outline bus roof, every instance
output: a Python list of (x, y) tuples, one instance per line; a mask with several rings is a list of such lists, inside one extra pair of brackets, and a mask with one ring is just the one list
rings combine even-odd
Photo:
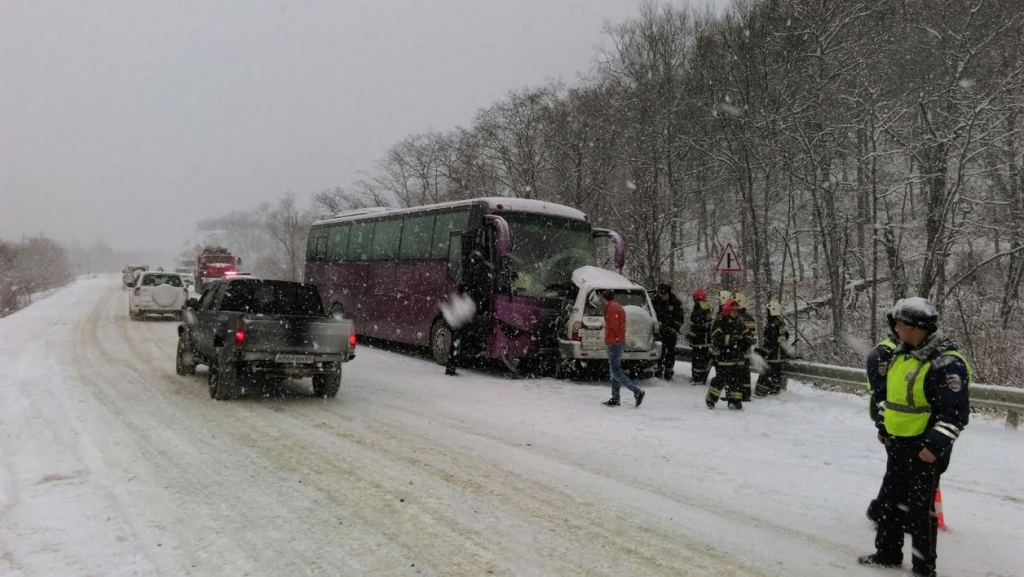
[(314, 225), (374, 218), (384, 215), (413, 214), (431, 210), (483, 204), (487, 213), (509, 212), (546, 215), (582, 221), (586, 221), (586, 215), (581, 211), (560, 204), (537, 200), (503, 197), (484, 197), (472, 199), (405, 208), (373, 207), (353, 210), (339, 213), (329, 218), (317, 221)]

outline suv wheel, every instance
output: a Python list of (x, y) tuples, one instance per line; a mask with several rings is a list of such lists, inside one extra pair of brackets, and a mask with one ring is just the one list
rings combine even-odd
[(194, 353), (186, 348), (184, 339), (184, 335), (180, 335), (178, 341), (176, 355), (176, 371), (178, 375), (195, 375)]
[(237, 373), (234, 367), (230, 365), (224, 366), (218, 362), (209, 366), (208, 379), (209, 392), (212, 399), (224, 400), (236, 397)]
[(325, 397), (332, 398), (336, 396), (340, 389), (342, 374), (340, 366), (337, 371), (332, 373), (313, 376), (313, 387), (314, 395), (318, 397)]

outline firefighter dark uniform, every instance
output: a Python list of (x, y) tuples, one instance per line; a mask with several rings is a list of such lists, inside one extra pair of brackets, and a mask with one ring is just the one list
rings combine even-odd
[(755, 341), (747, 326), (739, 317), (739, 306), (735, 300), (731, 299), (722, 306), (722, 314), (711, 334), (711, 339), (716, 361), (716, 376), (713, 378), (706, 397), (706, 403), (709, 409), (713, 409), (720, 397), (723, 390), (726, 392), (729, 409), (742, 409), (744, 382), (743, 372), (746, 368), (747, 351)]
[(898, 301), (892, 311), (901, 342), (894, 351), (887, 373), (884, 387), (872, 385), (872, 398), (877, 403), (885, 401), (877, 424), (880, 439), (887, 447), (887, 464), (879, 499), (879, 518), (875, 542), (876, 553), (858, 558), (861, 564), (889, 567), (901, 566), (903, 558), (904, 529), (912, 536), (912, 575), (919, 577), (934, 577), (936, 573), (937, 520), (934, 509), (934, 498), (940, 477), (949, 464), (953, 444), (968, 423), (970, 368), (965, 358), (937, 327), (938, 312), (927, 300), (916, 297)]
[(768, 372), (760, 375), (758, 379), (755, 394), (760, 397), (764, 397), (770, 394), (779, 394), (783, 387), (782, 364), (786, 356), (781, 344), (789, 339), (789, 335), (785, 320), (782, 314), (782, 305), (777, 301), (770, 301), (767, 311), (768, 318), (764, 333), (764, 340), (761, 352), (769, 366)]
[[(893, 353), (898, 345), (897, 338), (894, 334), (880, 342), (869, 352), (866, 361), (867, 389), (869, 393), (878, 388), (884, 388), (889, 366)], [(878, 422), (881, 418), (880, 411), (884, 410), (884, 402), (876, 403), (873, 398), (869, 398), (869, 415), (873, 422)], [(869, 505), (866, 516), (873, 522), (877, 523), (879, 502), (877, 496)], [(890, 313), (890, 325), (895, 324)]]
[(678, 336), (685, 321), (685, 313), (680, 299), (672, 293), (670, 284), (660, 284), (657, 288), (657, 294), (653, 300), (654, 311), (660, 326), (660, 334), (663, 346), (662, 356), (655, 371), (655, 376), (669, 380), (673, 378)]
[[(740, 308), (739, 316), (746, 326), (750, 334), (756, 339), (757, 331), (756, 319), (749, 312), (746, 307), (747, 301), (746, 296), (742, 293), (735, 293), (734, 297)], [(743, 375), (743, 383), (744, 387), (743, 394), (743, 401), (750, 401), (752, 396), (753, 389), (751, 375), (751, 366), (749, 354), (745, 356), (745, 371)]]
[(712, 312), (704, 290), (698, 289), (693, 293), (694, 305), (690, 315), (690, 330), (686, 337), (692, 349), (691, 360), (691, 385), (697, 385), (706, 384), (712, 358), (710, 340), (712, 321)]
[[(712, 316), (711, 327), (711, 334), (713, 334), (719, 323), (724, 318), (722, 312), (725, 303), (733, 298), (732, 293), (726, 290), (722, 290), (719, 294), (719, 304), (716, 311)], [(712, 367), (716, 367), (716, 375), (718, 374), (717, 365), (717, 353), (713, 345), (710, 347), (712, 360)]]

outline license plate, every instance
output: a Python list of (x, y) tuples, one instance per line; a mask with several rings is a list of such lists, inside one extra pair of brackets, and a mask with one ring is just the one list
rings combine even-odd
[(313, 356), (296, 354), (278, 354), (275, 358), (276, 362), (280, 363), (307, 364), (314, 363), (315, 359)]
[(600, 331), (581, 331), (581, 338), (583, 347), (590, 349), (598, 349), (604, 347), (604, 342), (603, 333)]

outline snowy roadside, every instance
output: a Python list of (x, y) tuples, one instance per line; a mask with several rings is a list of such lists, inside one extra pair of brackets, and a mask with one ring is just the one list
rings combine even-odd
[[(855, 555), (871, 551), (873, 532), (863, 513), (881, 478), (885, 456), (873, 436), (864, 399), (794, 383), (779, 398), (756, 399), (741, 413), (703, 408), (704, 389), (685, 382), (689, 366), (679, 363), (676, 382), (646, 381), (648, 396), (641, 409), (603, 407), (608, 385), (543, 379), (516, 380), (468, 370), (451, 379), (429, 360), (363, 347), (346, 371), (341, 394), (331, 402), (308, 397), (307, 385), (295, 384), (292, 395), (225, 402), (209, 400), (202, 377), (179, 377), (173, 371), (175, 322), (129, 322), (124, 309), (125, 293), (113, 278), (82, 281), (0, 322), (0, 494), (0, 575), (248, 574), (759, 575), (763, 576), (888, 575), (855, 565)], [(1024, 504), (1019, 497), (1024, 436), (986, 418), (974, 418), (959, 442), (943, 485), (949, 531), (939, 536), (940, 575), (1003, 576), (1024, 574), (1017, 542), (1024, 531)]]

